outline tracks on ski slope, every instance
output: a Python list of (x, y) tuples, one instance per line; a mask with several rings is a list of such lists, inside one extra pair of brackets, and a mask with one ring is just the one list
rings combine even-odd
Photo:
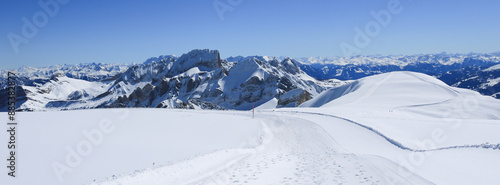
[(496, 149), (500, 150), (500, 143), (498, 144), (486, 144), (466, 145), (450, 146), (446, 147), (442, 147), (431, 149), (415, 149), (408, 147), (397, 141), (385, 135), (379, 131), (371, 127), (362, 124), (352, 120), (342, 117), (328, 114), (311, 112), (297, 111), (274, 111), (280, 113), (293, 113), (314, 115), (323, 116), (329, 117), (342, 120), (353, 124), (368, 130), (383, 138), (393, 145), (401, 149), (410, 151), (415, 152), (427, 152), (443, 150), (450, 149), (471, 148), (484, 149), (491, 149), (496, 150)]
[(292, 116), (271, 114), (264, 114), (256, 119), (261, 121), (263, 132), (260, 145), (252, 148), (236, 148), (217, 151), (181, 161), (165, 166), (153, 169), (148, 169), (117, 177), (98, 184), (107, 185), (142, 184), (231, 184), (370, 184), (434, 184), (414, 173), (400, 174), (397, 169), (402, 167), (387, 158), (368, 155), (357, 155), (346, 152), (334, 138), (319, 125), (308, 120)]
[(381, 157), (366, 155), (358, 155), (347, 153), (335, 139), (316, 123), (300, 118), (278, 115), (266, 114), (259, 118), (266, 124), (270, 132), (266, 134), (269, 142), (249, 156), (237, 163), (229, 165), (224, 170), (209, 172), (210, 176), (204, 179), (187, 184), (400, 184), (434, 184), (416, 174), (401, 175), (397, 170), (400, 166), (388, 159)]
[[(107, 185), (138, 184), (253, 184), (434, 184), (415, 173), (400, 174), (402, 166), (389, 159), (377, 156), (354, 154), (345, 151), (335, 138), (316, 123), (294, 115), (299, 114), (322, 116), (326, 116), (360, 126), (360, 129), (367, 129), (399, 147), (403, 147), (410, 151), (420, 152), (404, 146), (372, 128), (339, 116), (317, 113), (294, 111), (278, 111), (285, 114), (272, 114), (263, 112), (257, 119), (262, 123), (261, 145), (249, 148), (242, 147), (216, 151), (173, 163), (168, 165), (152, 169), (147, 169), (120, 176), (97, 184)], [(237, 113), (233, 112), (230, 114), (239, 114), (243, 116), (248, 116), (241, 112)]]

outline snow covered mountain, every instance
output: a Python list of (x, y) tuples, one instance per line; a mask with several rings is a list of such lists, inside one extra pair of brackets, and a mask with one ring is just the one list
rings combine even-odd
[(71, 78), (63, 73), (56, 73), (48, 82), (38, 86), (21, 86), (24, 92), (20, 98), (19, 110), (57, 110), (97, 108), (128, 107), (183, 108), (198, 109), (249, 109), (276, 98), (276, 107), (294, 107), (318, 94), (328, 88), (341, 85), (345, 82), (337, 80), (318, 81), (304, 73), (293, 59), (287, 58), (281, 61), (271, 57), (247, 57), (235, 62), (230, 62), (221, 59), (218, 50), (194, 50), (179, 57), (167, 56), (152, 59), (142, 64), (132, 66), (127, 70), (111, 79), (106, 79), (98, 81), (89, 81)]
[(329, 58), (319, 57), (301, 58), (295, 59), (302, 64), (301, 67), (306, 73), (318, 79), (329, 79), (333, 78), (343, 80), (351, 80), (373, 75), (378, 74), (395, 71), (410, 71), (423, 73), (434, 76), (453, 70), (471, 66), (491, 66), (500, 63), (500, 54), (496, 53), (488, 54), (450, 54), (443, 53), (439, 54), (414, 55), (406, 56), (365, 56), (343, 57), (333, 57)]
[[(500, 53), (482, 54), (477, 54), (473, 53), (467, 54), (450, 54), (443, 53), (439, 54), (416, 55), (406, 56), (362, 56), (325, 58), (321, 57), (299, 58), (300, 66), (307, 74), (318, 79), (328, 79), (353, 80), (373, 75), (396, 71), (409, 71), (418, 72), (437, 77), (448, 85), (476, 90), (484, 95), (492, 95), (499, 98), (496, 94), (500, 93), (500, 88), (495, 86), (496, 79), (500, 77), (499, 73), (491, 72), (483, 72), (478, 75), (479, 71), (500, 63)], [(474, 78), (474, 75), (484, 76), (481, 78)], [(461, 81), (468, 81), (461, 84), (457, 84)]]
[[(70, 78), (79, 79), (89, 81), (99, 81), (111, 78), (116, 75), (128, 69), (131, 65), (123, 64), (116, 64), (94, 63), (87, 63), (89, 64), (63, 65), (56, 65), (44, 67), (32, 67), (24, 66), (18, 69), (12, 71), (17, 75), (17, 81), (18, 85), (35, 86), (39, 86), (44, 84), (48, 82), (54, 74), (59, 74), (61, 73)], [(0, 89), (4, 89), (6, 86), (7, 71), (3, 70), (0, 70)]]
[(471, 66), (455, 70), (449, 71), (445, 73), (438, 76), (439, 79), (443, 81), (452, 86), (457, 87), (471, 89), (479, 92), (484, 95), (489, 95), (494, 97), (500, 100), (500, 64), (498, 64), (490, 67), (486, 66)]
[[(274, 98), (278, 99), (278, 106), (295, 106), (301, 103), (300, 96), (314, 96), (327, 88), (342, 84), (339, 80), (318, 81), (310, 77), (301, 70), (291, 58), (281, 61), (271, 58), (248, 57), (236, 62), (230, 62), (221, 59), (218, 50), (194, 50), (176, 59), (170, 57), (168, 61), (160, 61), (160, 67), (150, 67), (159, 63), (155, 62), (131, 68), (115, 81), (109, 92), (110, 94), (119, 95), (116, 100), (112, 99), (102, 106), (109, 107), (146, 107), (169, 108), (250, 109)], [(130, 89), (131, 85), (136, 89), (121, 92), (121, 89)]]
[(404, 66), (409, 64), (422, 63), (434, 64), (451, 65), (457, 63), (462, 63), (468, 60), (466, 58), (472, 59), (488, 61), (496, 61), (500, 60), (500, 52), (491, 53), (487, 54), (473, 53), (465, 54), (449, 54), (444, 52), (437, 54), (428, 54), (406, 55), (395, 55), (383, 56), (379, 55), (363, 56), (362, 55), (347, 57), (307, 57), (296, 58), (297, 61), (304, 64), (319, 64), (324, 65), (328, 64), (339, 65), (389, 65)]

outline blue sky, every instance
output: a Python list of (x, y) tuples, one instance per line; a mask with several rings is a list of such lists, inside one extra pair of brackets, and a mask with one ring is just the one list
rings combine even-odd
[[(298, 57), (321, 56), (345, 56), (346, 52), (342, 51), (341, 42), (358, 49), (350, 54), (369, 55), (377, 54), (386, 55), (432, 53), (446, 52), (451, 53), (479, 52), (484, 53), (500, 51), (500, 0), (484, 0), (480, 1), (466, 0), (300, 0), (217, 0), (219, 7), (224, 7), (222, 20), (214, 7), (214, 0), (152, 0), (148, 1), (116, 0), (70, 0), (65, 4), (58, 4), (59, 10), (51, 17), (36, 0), (12, 1), (0, 1), (0, 53), (1, 69), (13, 69), (23, 65), (32, 66), (39, 66), (96, 62), (111, 63), (139, 63), (150, 57), (168, 54), (180, 55), (194, 49), (218, 49), (223, 57), (242, 55), (265, 55)], [(391, 14), (391, 21), (384, 27), (371, 15), (370, 11), (388, 11), (388, 4), (399, 2), (400, 14)], [(372, 26), (368, 46), (358, 47), (353, 40), (357, 37), (356, 27), (365, 33), (367, 24)], [(37, 29), (36, 33), (27, 31), (23, 35), (24, 18)], [(40, 2), (58, 2), (55, 0), (43, 0)]]

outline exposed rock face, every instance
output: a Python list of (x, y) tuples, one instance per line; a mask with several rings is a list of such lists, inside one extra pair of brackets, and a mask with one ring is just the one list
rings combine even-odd
[(301, 93), (291, 96), (284, 96), (280, 105), (285, 106), (297, 105), (311, 98), (311, 96), (319, 93), (328, 87), (339, 85), (340, 81), (323, 82), (315, 80), (304, 73), (293, 60), (287, 59), (281, 62), (274, 58), (270, 59), (255, 57), (242, 58), (239, 62), (230, 62), (220, 59), (218, 51), (202, 50), (195, 50), (173, 62), (172, 66), (164, 77), (155, 83), (149, 84), (143, 88), (139, 88), (125, 97), (120, 97), (108, 107), (135, 107), (140, 106), (166, 108), (191, 108), (214, 109), (249, 109), (253, 106), (257, 106), (273, 98), (277, 98), (293, 90)]
[(310, 93), (308, 91), (304, 91), (301, 95), (300, 93), (299, 100), (297, 102), (297, 106), (311, 99), (312, 98)]
[(206, 49), (204, 50), (194, 50), (188, 53), (183, 55), (175, 62), (173, 64), (167, 76), (173, 76), (185, 72), (193, 67), (197, 67), (201, 71), (212, 71), (223, 66), (222, 62), (220, 58), (220, 53), (216, 50), (210, 50)]

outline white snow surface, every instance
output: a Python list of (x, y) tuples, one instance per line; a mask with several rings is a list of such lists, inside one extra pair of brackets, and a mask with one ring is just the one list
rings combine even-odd
[[(113, 185), (124, 184), (346, 184), (497, 184), (500, 180), (500, 137), (500, 101), (468, 90), (450, 87), (430, 76), (408, 72), (395, 72), (360, 79), (344, 86), (326, 91), (297, 108), (267, 109), (257, 109), (253, 120), (251, 111), (214, 111), (158, 109), (112, 109), (51, 112), (19, 113), (18, 178), (1, 177), (0, 184), (90, 184)], [(90, 140), (85, 133), (95, 131), (103, 123), (110, 123), (113, 128), (111, 132), (103, 134), (102, 139), (75, 165), (70, 167), (71, 171), (62, 174), (60, 182), (52, 167), (56, 163), (66, 164), (66, 159), (71, 150)], [(271, 100), (262, 106), (274, 105), (276, 100)], [(0, 138), (7, 138), (7, 132), (0, 132)], [(2, 146), (1, 153), (7, 153), (6, 148)]]
[(278, 100), (275, 98), (274, 98), (270, 100), (265, 103), (264, 103), (257, 107), (255, 107), (256, 110), (263, 109), (275, 109), (278, 105)]
[(489, 71), (500, 70), (500, 64), (498, 64), (493, 66), (492, 66), (485, 70), (485, 71)]

